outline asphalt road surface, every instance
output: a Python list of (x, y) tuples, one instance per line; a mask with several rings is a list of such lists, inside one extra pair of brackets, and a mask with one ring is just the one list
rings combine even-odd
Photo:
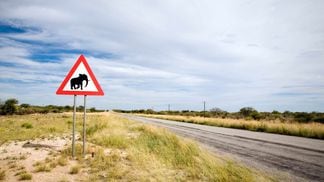
[(243, 161), (250, 161), (261, 166), (265, 166), (270, 169), (274, 168), (277, 170), (287, 172), (293, 176), (297, 176), (308, 181), (324, 181), (324, 140), (310, 139), (306, 138), (273, 134), (243, 130), (217, 127), (180, 122), (142, 117), (133, 115), (123, 114), (123, 116), (133, 120), (156, 125), (167, 128), (177, 134), (194, 139), (202, 143), (212, 150), (232, 155)]

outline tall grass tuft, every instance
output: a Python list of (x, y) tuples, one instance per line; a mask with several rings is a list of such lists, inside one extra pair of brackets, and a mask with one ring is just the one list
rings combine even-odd
[(198, 156), (199, 151), (196, 145), (189, 143), (185, 143), (181, 141), (178, 137), (169, 133), (164, 130), (159, 131), (154, 128), (150, 127), (145, 127), (140, 127), (141, 134), (136, 141), (136, 145), (140, 148), (142, 148), (148, 152), (156, 155), (163, 159), (166, 162), (171, 163), (174, 167), (189, 166), (195, 165), (193, 164), (194, 158)]
[(31, 174), (26, 172), (27, 173), (23, 173), (19, 175), (19, 180), (31, 180), (32, 179), (32, 175)]
[(0, 180), (4, 180), (6, 175), (5, 171), (0, 169)]
[(117, 135), (106, 135), (108, 136), (103, 136), (95, 138), (92, 140), (91, 141), (96, 144), (107, 147), (114, 148), (125, 148), (127, 147), (129, 142), (127, 138), (125, 136)]

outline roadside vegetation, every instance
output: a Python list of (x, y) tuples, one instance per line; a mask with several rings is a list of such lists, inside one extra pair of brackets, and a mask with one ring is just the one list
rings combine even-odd
[[(70, 105), (62, 106), (49, 105), (45, 106), (36, 106), (24, 103), (20, 104), (18, 100), (13, 98), (9, 99), (5, 100), (7, 101), (1, 101), (0, 99), (0, 115), (11, 115), (15, 114), (18, 115), (22, 115), (38, 113), (42, 114), (53, 113), (73, 112), (73, 107), (69, 106)], [(94, 107), (87, 109), (87, 112), (103, 112), (103, 110), (98, 110)], [(83, 112), (85, 108), (81, 105), (76, 107), (77, 112)]]
[(8, 141), (17, 140), (27, 140), (39, 138), (44, 138), (50, 135), (55, 136), (59, 136), (60, 134), (70, 132), (70, 128), (72, 127), (72, 120), (69, 114), (64, 114), (32, 114), (30, 115), (26, 115), (22, 116), (20, 115), (0, 116), (0, 145)]
[(292, 112), (286, 111), (282, 113), (277, 111), (269, 112), (260, 112), (250, 107), (244, 107), (238, 112), (229, 113), (218, 108), (214, 108), (209, 111), (204, 112), (202, 111), (190, 111), (186, 110), (182, 111), (164, 111), (142, 110), (113, 110), (116, 112), (138, 114), (142, 116), (161, 119), (173, 120), (183, 122), (191, 123), (214, 126), (230, 128), (243, 129), (253, 131), (272, 133), (296, 136), (320, 139), (324, 139), (324, 113), (312, 112), (313, 113), (299, 112)]
[[(273, 181), (275, 179), (264, 173), (247, 167), (224, 157), (216, 156), (201, 148), (193, 141), (178, 137), (164, 129), (158, 128), (129, 120), (112, 113), (101, 113), (87, 115), (87, 129), (86, 131), (88, 143), (87, 147), (88, 155), (84, 159), (81, 154), (81, 142), (77, 142), (76, 147), (76, 161), (71, 159), (71, 148), (68, 147), (64, 150), (50, 153), (48, 158), (33, 165), (33, 170), (24, 172), (18, 175), (20, 180), (37, 179), (38, 172), (44, 175), (52, 173), (56, 167), (68, 167), (67, 174), (73, 176), (78, 176), (87, 177), (86, 180), (101, 181), (112, 181), (116, 180), (129, 181)], [(52, 136), (59, 136), (70, 132), (71, 128), (71, 114), (33, 114), (23, 116), (17, 115), (0, 117), (0, 140), (1, 144), (15, 140), (27, 140), (41, 137), (48, 138)], [(77, 126), (77, 130), (81, 133), (82, 119), (78, 119)], [(95, 153), (93, 159), (90, 154), (91, 150)], [(59, 175), (54, 178), (60, 179)], [(82, 117), (79, 114), (77, 118)], [(85, 173), (89, 175), (82, 175)]]
[(324, 139), (324, 124), (312, 122), (308, 123), (289, 122), (271, 121), (261, 121), (238, 119), (232, 119), (214, 118), (194, 117), (188, 116), (166, 115), (139, 114), (140, 116), (151, 117), (151, 118), (164, 119), (177, 121), (205, 125), (222, 127), (240, 129), (248, 130), (252, 131), (272, 133), (288, 135), (304, 137), (320, 139)]
[(259, 112), (255, 109), (251, 107), (243, 107), (237, 112), (228, 112), (223, 110), (219, 108), (214, 108), (209, 111), (191, 111), (187, 110), (177, 111), (155, 111), (151, 109), (143, 110), (145, 109), (137, 110), (114, 110), (115, 112), (126, 113), (144, 114), (165, 115), (185, 116), (194, 117), (216, 118), (229, 119), (242, 119), (246, 120), (267, 121), (272, 121), (288, 123), (312, 123), (310, 122), (323, 123), (324, 125), (324, 113), (316, 112), (310, 112), (312, 113), (304, 112), (289, 112), (291, 111), (280, 112), (275, 110), (271, 112)]

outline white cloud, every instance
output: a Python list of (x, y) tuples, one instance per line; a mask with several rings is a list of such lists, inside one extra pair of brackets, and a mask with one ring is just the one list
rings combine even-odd
[[(59, 78), (64, 76), (78, 55), (61, 53), (59, 62), (37, 62), (29, 58), (38, 50), (52, 49), (45, 46), (40, 48), (29, 44), (23, 44), (11, 39), (18, 39), (36, 41), (60, 45), (63, 49), (76, 49), (90, 52), (114, 55), (108, 58), (92, 55), (86, 55), (107, 95), (104, 99), (99, 99), (93, 104), (102, 107), (120, 107), (128, 108), (129, 103), (141, 107), (147, 103), (159, 105), (171, 102), (183, 109), (188, 107), (180, 103), (190, 103), (193, 109), (199, 109), (202, 100), (207, 100), (211, 106), (223, 107), (229, 110), (237, 110), (241, 107), (249, 105), (265, 110), (277, 109), (308, 110), (320, 110), (323, 106), (323, 90), (324, 44), (324, 18), (321, 8), (324, 4), (322, 1), (197, 1), (115, 1), (25, 1), (7, 0), (0, 3), (0, 19), (19, 26), (38, 28), (22, 34), (1, 34), (0, 61), (1, 79), (16, 78), (36, 85), (40, 81), (59, 82)], [(49, 94), (47, 102), (51, 104), (56, 96)], [(1, 66), (1, 63), (14, 63), (16, 67)], [(2, 90), (0, 94), (11, 93), (15, 90)], [(281, 95), (277, 93), (290, 93), (294, 96)], [(315, 94), (316, 100), (309, 98), (310, 94)], [(45, 90), (35, 88), (36, 93)], [(21, 87), (16, 82), (13, 87)], [(303, 101), (311, 104), (303, 106)], [(24, 95), (15, 94), (24, 99)], [(298, 85), (304, 86), (302, 90)], [(48, 94), (53, 90), (47, 90)], [(30, 103), (34, 100), (30, 97)]]

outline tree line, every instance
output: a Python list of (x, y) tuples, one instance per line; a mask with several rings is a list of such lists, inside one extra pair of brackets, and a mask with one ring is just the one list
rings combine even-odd
[[(68, 105), (64, 106), (49, 105), (43, 106), (37, 106), (24, 103), (20, 104), (18, 100), (14, 98), (10, 98), (12, 99), (8, 99), (5, 101), (1, 101), (0, 99), (0, 115), (9, 115), (16, 114), (20, 115), (29, 114), (39, 113), (43, 114), (50, 113), (56, 113), (71, 112), (73, 111), (73, 107)], [(87, 109), (87, 112), (101, 112), (104, 110), (98, 110), (94, 107), (90, 107), (92, 108)], [(76, 107), (77, 112), (83, 112), (85, 108), (81, 105)]]
[(180, 111), (176, 110), (168, 111), (155, 111), (151, 109), (129, 110), (114, 110), (115, 112), (128, 113), (148, 114), (169, 115), (194, 116), (214, 118), (226, 118), (235, 119), (258, 120), (268, 120), (273, 121), (278, 120), (282, 122), (297, 122), (304, 123), (313, 122), (324, 123), (324, 113), (316, 112), (292, 112), (288, 111), (280, 112), (275, 110), (271, 112), (260, 112), (255, 109), (251, 107), (243, 107), (237, 112), (231, 112), (225, 111), (219, 108), (213, 108), (208, 111), (202, 111), (184, 110)]
[[(155, 111), (151, 109), (125, 110), (114, 110), (115, 112), (128, 113), (151, 114), (168, 115), (195, 116), (215, 118), (245, 119), (248, 120), (269, 120), (271, 121), (278, 120), (282, 122), (297, 122), (304, 123), (313, 122), (324, 123), (324, 113), (318, 112), (292, 112), (288, 111), (280, 112), (275, 110), (271, 112), (260, 112), (255, 109), (251, 107), (245, 107), (241, 108), (238, 112), (231, 112), (225, 111), (219, 108), (215, 107), (208, 111), (181, 110), (181, 111), (176, 110), (166, 111)], [(62, 106), (51, 105), (41, 106), (37, 106), (24, 103), (20, 104), (17, 99), (12, 98), (5, 101), (0, 100), (0, 115), (9, 115), (16, 114), (20, 115), (38, 113), (44, 114), (49, 113), (53, 113), (72, 112), (74, 107), (68, 105)], [(105, 110), (99, 110), (94, 107), (90, 107), (92, 108), (87, 109), (87, 112), (102, 112)], [(85, 108), (81, 105), (76, 107), (77, 112), (83, 112)]]

